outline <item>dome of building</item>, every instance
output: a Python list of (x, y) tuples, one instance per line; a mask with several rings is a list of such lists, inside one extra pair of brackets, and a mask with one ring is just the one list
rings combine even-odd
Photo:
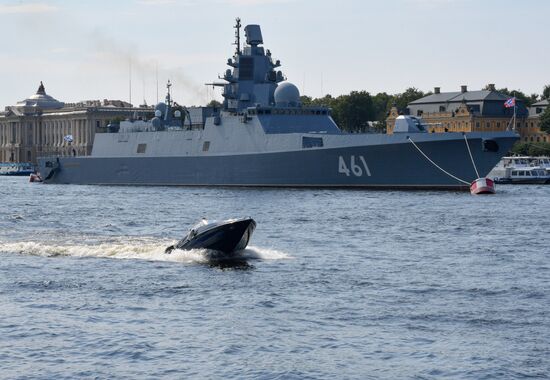
[(286, 107), (296, 107), (300, 106), (300, 94), (298, 89), (295, 85), (291, 83), (285, 82), (286, 83), (279, 84), (275, 90), (274, 95), (274, 99), (277, 106)]
[(35, 94), (24, 100), (17, 103), (16, 106), (21, 107), (34, 107), (42, 109), (56, 109), (63, 108), (64, 103), (57, 100), (51, 96), (46, 94), (44, 86), (42, 82), (40, 82), (40, 86)]

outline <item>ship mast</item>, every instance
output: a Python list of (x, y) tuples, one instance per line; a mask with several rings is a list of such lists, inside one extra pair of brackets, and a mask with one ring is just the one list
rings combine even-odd
[(168, 106), (171, 106), (171, 101), (170, 88), (172, 85), (169, 79), (166, 86), (167, 88), (166, 102)]
[(235, 29), (235, 41), (234, 45), (236, 45), (236, 55), (240, 55), (241, 54), (240, 41), (240, 34), (241, 22), (240, 18), (237, 17), (236, 19), (236, 23), (234, 27)]
[(516, 125), (517, 127), (516, 120), (516, 104), (515, 91), (513, 91), (514, 102), (513, 119), (513, 130), (516, 131)]

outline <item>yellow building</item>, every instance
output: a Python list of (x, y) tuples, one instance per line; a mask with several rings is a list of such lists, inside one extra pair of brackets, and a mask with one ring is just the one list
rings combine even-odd
[[(427, 124), (429, 131), (433, 133), (450, 132), (467, 132), (478, 131), (482, 132), (495, 131), (501, 131), (513, 128), (513, 108), (507, 108), (503, 105), (510, 97), (496, 91), (494, 85), (490, 85), (489, 90), (469, 91), (466, 86), (461, 86), (461, 92), (441, 92), (439, 87), (435, 88), (433, 94), (409, 103), (404, 113), (422, 118), (423, 123)], [(516, 99), (516, 112), (515, 127), (521, 137), (522, 141), (550, 141), (549, 137), (538, 128), (538, 124), (529, 115), (529, 111), (521, 101)], [(395, 125), (395, 120), (401, 112), (393, 106), (386, 121), (387, 133), (391, 134)]]
[(528, 133), (525, 133), (522, 137), (522, 142), (550, 142), (550, 135), (540, 130), (540, 117), (549, 105), (549, 99), (545, 99), (533, 104), (529, 109), (529, 116), (527, 120), (527, 127)]

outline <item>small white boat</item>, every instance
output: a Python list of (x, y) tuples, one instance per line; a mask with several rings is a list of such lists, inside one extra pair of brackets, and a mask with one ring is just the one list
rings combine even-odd
[[(494, 180), (498, 184), (546, 184), (550, 183), (550, 173), (543, 167), (539, 165), (539, 159), (526, 156), (515, 156), (511, 157), (504, 157), (494, 169), (489, 173), (488, 177)], [(550, 160), (544, 158), (542, 162), (544, 164), (546, 159), (550, 167)]]
[(0, 175), (9, 176), (28, 176), (33, 173), (34, 173), (35, 169), (32, 163), (0, 163)]
[(499, 178), (495, 178), (495, 183), (508, 184), (545, 184), (550, 183), (550, 175), (543, 169), (536, 167), (530, 167), (532, 168), (509, 169), (509, 174), (505, 177)]
[(534, 157), (533, 163), (537, 166), (546, 171), (546, 173), (550, 175), (550, 158), (548, 157), (536, 157), (535, 159)]

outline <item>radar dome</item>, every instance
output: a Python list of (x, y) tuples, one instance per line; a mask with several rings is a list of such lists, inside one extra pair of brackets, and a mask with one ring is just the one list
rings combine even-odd
[[(166, 114), (166, 109), (167, 107), (165, 103), (161, 102), (159, 102), (155, 107), (155, 116), (159, 117)], [(162, 114), (157, 116), (157, 111), (160, 111), (161, 113)]]
[(160, 119), (158, 117), (154, 117), (151, 121), (152, 121), (152, 125), (156, 130), (160, 129), (162, 124)]
[(296, 107), (300, 106), (300, 94), (298, 89), (295, 85), (291, 83), (285, 82), (286, 83), (279, 84), (274, 93), (274, 99), (277, 106), (288, 107)]

